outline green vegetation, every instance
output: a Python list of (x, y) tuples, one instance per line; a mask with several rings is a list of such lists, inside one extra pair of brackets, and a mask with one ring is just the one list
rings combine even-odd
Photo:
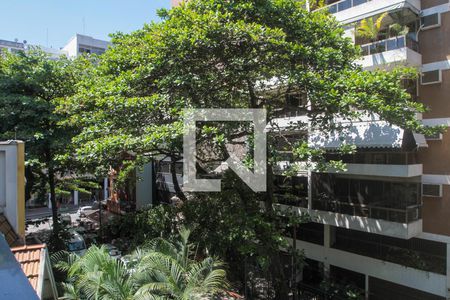
[[(391, 123), (416, 132), (431, 133), (416, 117), (416, 113), (425, 111), (425, 106), (414, 101), (401, 84), (404, 79), (415, 78), (417, 71), (409, 69), (365, 71), (355, 64), (360, 52), (345, 35), (341, 25), (324, 11), (308, 12), (300, 0), (192, 0), (174, 9), (159, 11), (162, 22), (149, 24), (130, 34), (117, 33), (113, 35), (113, 47), (101, 56), (77, 60), (50, 60), (38, 51), (0, 58), (0, 94), (1, 138), (19, 137), (27, 142), (27, 161), (48, 185), (54, 210), (55, 229), (57, 225), (56, 206), (57, 180), (72, 170), (105, 176), (111, 167), (118, 172), (117, 189), (127, 187), (139, 167), (155, 158), (170, 157), (173, 182), (180, 204), (176, 207), (161, 207), (127, 216), (108, 227), (108, 234), (117, 237), (134, 237), (131, 244), (140, 260), (132, 268), (110, 258), (104, 250), (93, 246), (84, 257), (70, 256), (67, 264), (60, 264), (61, 269), (68, 272), (67, 294), (75, 299), (132, 299), (147, 295), (151, 299), (185, 299), (190, 296), (213, 293), (226, 287), (223, 264), (210, 256), (220, 256), (231, 270), (228, 279), (246, 284), (249, 270), (255, 270), (275, 289), (275, 299), (288, 299), (288, 280), (297, 276), (295, 272), (286, 273), (279, 248), (295, 255), (298, 265), (302, 264), (301, 253), (286, 243), (283, 233), (288, 225), (297, 225), (305, 220), (306, 216), (289, 216), (289, 224), (281, 222), (274, 192), (274, 169), (281, 158), (276, 146), (281, 139), (296, 161), (315, 162), (316, 172), (330, 167), (345, 168), (341, 161), (325, 162), (323, 150), (310, 147), (304, 137), (289, 139), (285, 132), (304, 132), (311, 126), (325, 135), (343, 127), (335, 120), (350, 121), (374, 114)], [(223, 175), (221, 193), (183, 193), (176, 179), (175, 162), (183, 158), (182, 142), (184, 110), (191, 108), (266, 108), (272, 131), (268, 134), (267, 193), (254, 193), (230, 171)], [(197, 127), (199, 172), (207, 172), (209, 164), (228, 159), (227, 145), (237, 145), (243, 149), (252, 145), (252, 125), (230, 122), (226, 124), (201, 124)], [(196, 255), (191, 255), (185, 230), (178, 242), (155, 241), (147, 248), (143, 245), (149, 238), (162, 237), (171, 240), (182, 225), (191, 227)], [(280, 129), (274, 120), (280, 113), (293, 112), (310, 118), (310, 124), (294, 122)], [(367, 27), (367, 36), (373, 37), (382, 20), (374, 20)], [(341, 151), (350, 154), (355, 148), (347, 144)], [(250, 152), (244, 159), (252, 167), (253, 160)], [(290, 169), (284, 175), (293, 176), (298, 170)]]
[(138, 250), (128, 258), (129, 262), (125, 264), (121, 261), (110, 257), (105, 248), (91, 247), (83, 257), (79, 257), (73, 254), (59, 253), (52, 258), (57, 262), (57, 267), (68, 274), (67, 282), (64, 286), (66, 299), (115, 299), (119, 300), (130, 299), (175, 299), (179, 300), (198, 299), (219, 293), (227, 289), (226, 273), (222, 262), (212, 257), (198, 257), (194, 245), (189, 243), (190, 230), (182, 228), (177, 239), (173, 242), (160, 238), (152, 241)]
[(60, 158), (66, 154), (70, 158), (76, 149), (72, 147), (71, 140), (80, 130), (75, 126), (62, 125), (61, 122), (67, 118), (66, 114), (56, 109), (64, 99), (73, 96), (76, 92), (76, 85), (82, 75), (84, 68), (82, 60), (72, 61), (63, 57), (58, 60), (52, 60), (43, 52), (38, 49), (32, 49), (26, 52), (20, 52), (16, 54), (4, 53), (0, 54), (0, 120), (0, 140), (19, 139), (26, 142), (26, 157), (27, 199), (34, 193), (38, 193), (44, 200), (49, 192), (53, 211), (53, 220), (55, 237), (58, 241), (58, 232), (60, 228), (57, 213), (57, 197), (66, 193), (68, 188), (84, 192), (86, 188), (90, 188), (96, 185), (91, 182), (72, 175), (81, 167), (74, 159), (64, 160)]

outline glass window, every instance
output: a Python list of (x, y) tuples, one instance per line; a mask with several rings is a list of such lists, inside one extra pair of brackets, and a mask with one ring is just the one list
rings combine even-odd
[(338, 11), (342, 11), (348, 9), (352, 7), (351, 2), (351, 0), (344, 0), (346, 1), (339, 2), (338, 5)]
[(423, 72), (421, 78), (421, 82), (423, 85), (426, 84), (440, 83), (441, 81), (441, 70), (432, 70), (434, 71)]
[(330, 13), (332, 14), (337, 13), (337, 5), (331, 5), (328, 9), (329, 13)]
[(367, 0), (353, 0), (353, 6), (355, 6), (366, 3), (367, 2), (369, 1)]
[(433, 133), (435, 134), (425, 135), (426, 140), (442, 140), (442, 134), (440, 133)]
[(440, 25), (440, 16), (439, 12), (434, 14), (422, 17), (421, 18), (421, 25), (423, 29), (425, 29), (435, 27)]
[(442, 185), (432, 184), (423, 184), (422, 187), (422, 192), (423, 196), (441, 197), (442, 195)]

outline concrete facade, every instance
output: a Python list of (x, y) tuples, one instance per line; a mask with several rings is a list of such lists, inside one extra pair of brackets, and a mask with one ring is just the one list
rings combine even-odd
[(8, 141), (6, 142), (0, 142), (0, 211), (7, 219), (19, 237), (23, 239), (25, 236), (25, 177), (24, 150), (24, 143), (20, 141)]

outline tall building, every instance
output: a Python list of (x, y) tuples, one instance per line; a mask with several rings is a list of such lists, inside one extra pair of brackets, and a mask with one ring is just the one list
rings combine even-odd
[[(364, 291), (367, 299), (449, 299), (450, 283), (450, 132), (425, 137), (375, 119), (368, 119), (352, 124), (348, 133), (332, 134), (326, 137), (312, 132), (309, 136), (309, 145), (327, 149), (327, 159), (341, 159), (347, 163), (347, 171), (339, 173), (331, 171), (324, 173), (306, 172), (288, 180), (288, 185), (282, 176), (278, 176), (278, 189), (280, 200), (284, 207), (311, 214), (313, 221), (298, 228), (295, 244), (298, 249), (304, 249), (308, 264), (304, 267), (301, 279), (304, 291), (313, 291), (326, 278), (345, 285), (350, 283)], [(430, 111), (418, 116), (426, 126), (441, 125), (450, 126), (450, 105), (448, 101), (450, 93), (450, 5), (448, 0), (330, 0), (325, 8), (344, 26), (346, 34), (363, 50), (363, 57), (358, 61), (367, 71), (379, 68), (389, 69), (396, 65), (404, 65), (417, 68), (422, 74), (418, 80), (405, 81), (405, 86), (416, 100), (429, 107)], [(369, 18), (382, 20), (380, 30), (372, 40), (357, 34), (360, 21)], [(353, 155), (339, 156), (336, 151), (342, 143), (342, 139), (357, 146), (357, 152)], [(293, 190), (298, 199), (283, 199), (283, 189)], [(295, 118), (285, 118), (291, 121)]]
[(14, 53), (20, 51), (25, 51), (32, 47), (39, 47), (43, 51), (50, 55), (51, 58), (56, 59), (61, 56), (64, 55), (68, 57), (76, 57), (82, 54), (100, 54), (104, 53), (111, 44), (110, 42), (98, 39), (85, 35), (75, 34), (70, 40), (67, 44), (59, 49), (35, 45), (30, 45), (25, 41), (21, 42), (15, 41), (0, 40), (0, 50), (5, 50)]
[[(297, 228), (295, 244), (291, 230), (289, 240), (299, 249), (303, 249), (307, 263), (298, 279), (304, 294), (314, 297), (323, 293), (323, 279), (346, 286), (354, 286), (364, 292), (366, 299), (382, 300), (395, 299), (439, 300), (450, 299), (450, 132), (426, 137), (386, 123), (381, 120), (370, 118), (351, 125), (350, 133), (325, 136), (311, 132), (308, 139), (311, 146), (326, 148), (328, 159), (341, 159), (347, 163), (347, 171), (338, 173), (331, 171), (324, 173), (304, 172), (293, 178), (284, 178), (280, 175), (276, 175), (276, 193), (280, 204), (286, 208), (310, 214), (312, 221)], [(380, 68), (389, 69), (396, 65), (403, 65), (416, 68), (422, 74), (417, 81), (409, 80), (404, 83), (413, 98), (429, 107), (429, 111), (418, 117), (427, 126), (441, 125), (450, 126), (450, 4), (448, 0), (326, 0), (326, 9), (344, 26), (346, 35), (362, 48), (363, 57), (357, 62), (367, 70)], [(382, 25), (376, 37), (369, 39), (359, 35), (357, 28), (362, 20), (367, 18), (380, 19)], [(336, 151), (342, 143), (342, 139), (357, 146), (357, 152), (353, 155), (339, 156)], [(299, 116), (278, 119), (280, 124), (306, 117)], [(298, 197), (285, 197), (287, 191)], [(282, 170), (288, 162), (279, 165)], [(180, 1), (172, 1), (173, 5), (178, 5)]]
[(112, 43), (102, 40), (93, 38), (89, 36), (77, 34), (72, 37), (68, 43), (62, 48), (62, 52), (67, 54), (68, 57), (75, 57), (80, 55), (84, 53), (87, 54), (101, 54), (105, 52), (108, 47)]

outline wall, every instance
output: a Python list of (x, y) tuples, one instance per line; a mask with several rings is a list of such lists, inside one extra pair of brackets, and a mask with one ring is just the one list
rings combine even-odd
[(138, 170), (137, 175), (138, 180), (136, 184), (136, 209), (138, 210), (148, 206), (153, 203), (153, 168), (152, 163), (148, 163), (141, 169), (143, 170)]
[[(441, 25), (435, 28), (424, 30), (419, 33), (419, 45), (424, 65), (422, 69), (426, 71), (442, 68), (442, 82), (435, 84), (419, 86), (419, 98), (430, 110), (423, 114), (423, 119), (450, 118), (450, 72), (447, 61), (450, 59), (450, 12), (443, 12), (441, 15)], [(446, 235), (450, 236), (450, 220), (448, 216), (450, 215), (450, 185), (446, 181), (443, 187), (443, 197), (423, 197), (423, 232)], [(450, 132), (446, 131), (443, 135), (443, 140), (432, 141), (428, 141), (429, 148), (419, 151), (418, 159), (423, 164), (423, 172), (425, 175), (437, 175), (442, 177), (444, 182), (444, 178), (450, 174)], [(434, 11), (443, 11), (448, 10), (449, 0), (422, 0), (422, 8), (427, 10), (424, 13), (428, 14)]]
[(10, 141), (6, 142), (0, 142), (0, 170), (0, 197), (4, 194), (4, 198), (0, 200), (0, 205), (2, 208), (4, 216), (5, 216), (18, 235), (23, 238), (25, 234), (25, 177), (24, 154), (24, 143), (20, 141)]

